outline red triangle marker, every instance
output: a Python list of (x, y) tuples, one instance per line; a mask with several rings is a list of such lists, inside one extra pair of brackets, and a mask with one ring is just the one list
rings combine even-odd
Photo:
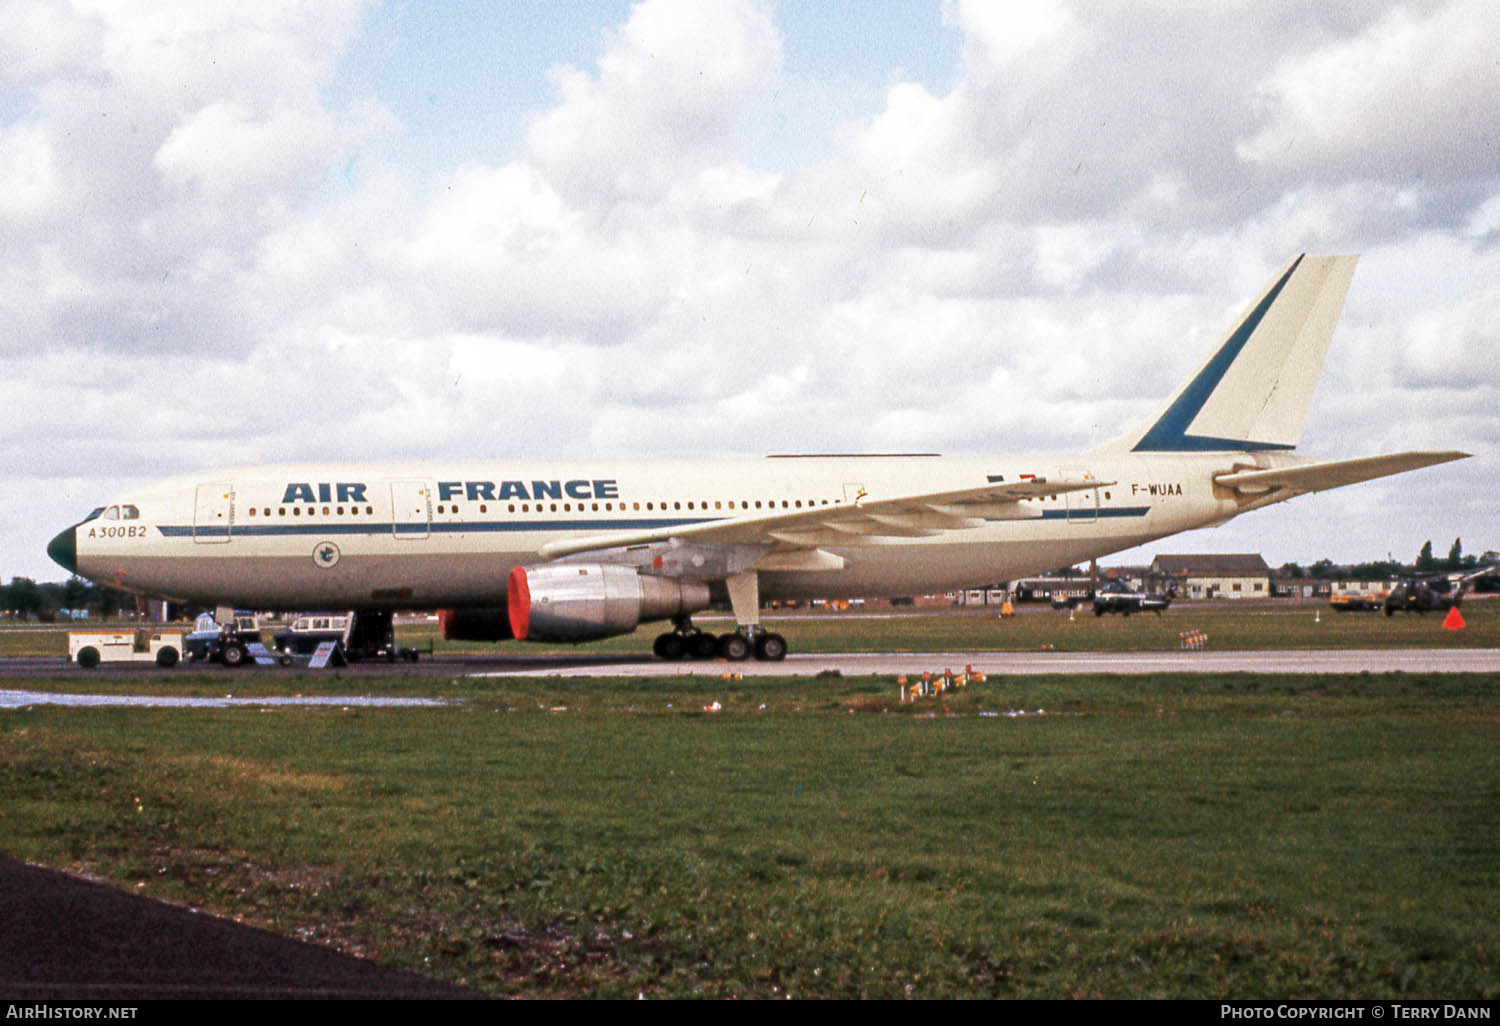
[(1458, 630), (1466, 628), (1466, 624), (1457, 606), (1452, 606), (1442, 624), (1443, 629), (1448, 630)]

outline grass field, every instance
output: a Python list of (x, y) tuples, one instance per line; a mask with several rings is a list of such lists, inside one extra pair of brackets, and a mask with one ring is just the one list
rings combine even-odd
[[(983, 651), (1025, 651), (1051, 646), (1059, 651), (1159, 651), (1179, 648), (1179, 633), (1193, 628), (1208, 633), (1211, 647), (1220, 650), (1449, 647), (1495, 647), (1500, 644), (1500, 599), (1472, 599), (1461, 611), (1469, 626), (1459, 631), (1443, 630), (1441, 614), (1384, 616), (1377, 613), (1337, 613), (1323, 603), (1290, 604), (1178, 603), (1159, 616), (1154, 614), (1097, 617), (1083, 610), (1073, 616), (1043, 608), (1027, 608), (1018, 616), (1001, 621), (993, 609), (918, 611), (876, 616), (854, 612), (807, 616), (768, 615), (765, 625), (786, 635), (794, 652)], [(445, 642), (433, 623), (398, 627), (398, 640), (402, 645), (444, 652), (503, 654), (509, 652), (543, 653), (547, 646), (512, 643)], [(67, 628), (34, 629), (0, 629), (0, 656), (65, 656)], [(555, 647), (556, 652), (648, 653), (657, 628), (648, 624), (635, 634), (583, 645)], [(732, 630), (732, 620), (697, 618), (704, 629), (719, 632)]]
[[(475, 680), (409, 676), (337, 677), (331, 689), (462, 699), (440, 709), (36, 709), (0, 711), (0, 851), (481, 988), (530, 996), (1471, 997), (1500, 996), (1500, 836), (1500, 677), (1484, 675), (1229, 676), (1003, 678), (902, 707), (890, 679), (739, 680)], [(129, 680), (130, 690), (223, 693), (226, 675), (179, 673)], [(328, 678), (266, 677), (254, 689), (329, 691)]]

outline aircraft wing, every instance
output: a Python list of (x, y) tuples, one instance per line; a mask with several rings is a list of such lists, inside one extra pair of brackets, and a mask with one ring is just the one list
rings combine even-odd
[(1355, 459), (1311, 462), (1280, 468), (1243, 470), (1220, 475), (1214, 479), (1216, 484), (1249, 495), (1266, 494), (1281, 490), (1302, 494), (1325, 490), (1464, 458), (1471, 455), (1457, 451), (1412, 451)]
[(893, 538), (927, 537), (979, 527), (992, 520), (1040, 519), (1042, 511), (1021, 505), (1027, 500), (1108, 486), (1114, 482), (1083, 480), (1051, 481), (1041, 477), (1027, 477), (1016, 482), (992, 484), (966, 489), (884, 498), (865, 496), (856, 501), (799, 510), (760, 511), (690, 525), (621, 532), (558, 540), (542, 547), (540, 554), (549, 560), (591, 551), (650, 544), (675, 539), (709, 544), (762, 546), (783, 551), (834, 545), (843, 547), (882, 544)]

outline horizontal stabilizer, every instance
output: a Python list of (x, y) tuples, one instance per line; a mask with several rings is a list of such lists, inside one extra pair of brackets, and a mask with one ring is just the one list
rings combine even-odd
[(1215, 477), (1217, 485), (1248, 495), (1262, 494), (1282, 490), (1302, 494), (1321, 491), (1469, 457), (1470, 454), (1457, 451), (1414, 451), (1363, 458), (1305, 463), (1278, 468), (1237, 471)]

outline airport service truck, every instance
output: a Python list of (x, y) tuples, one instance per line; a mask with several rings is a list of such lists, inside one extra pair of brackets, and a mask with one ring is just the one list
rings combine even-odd
[(154, 662), (159, 668), (170, 668), (176, 666), (183, 652), (183, 635), (179, 632), (154, 632), (144, 639), (134, 631), (118, 632), (69, 632), (69, 660), (86, 669), (91, 669), (103, 662)]

